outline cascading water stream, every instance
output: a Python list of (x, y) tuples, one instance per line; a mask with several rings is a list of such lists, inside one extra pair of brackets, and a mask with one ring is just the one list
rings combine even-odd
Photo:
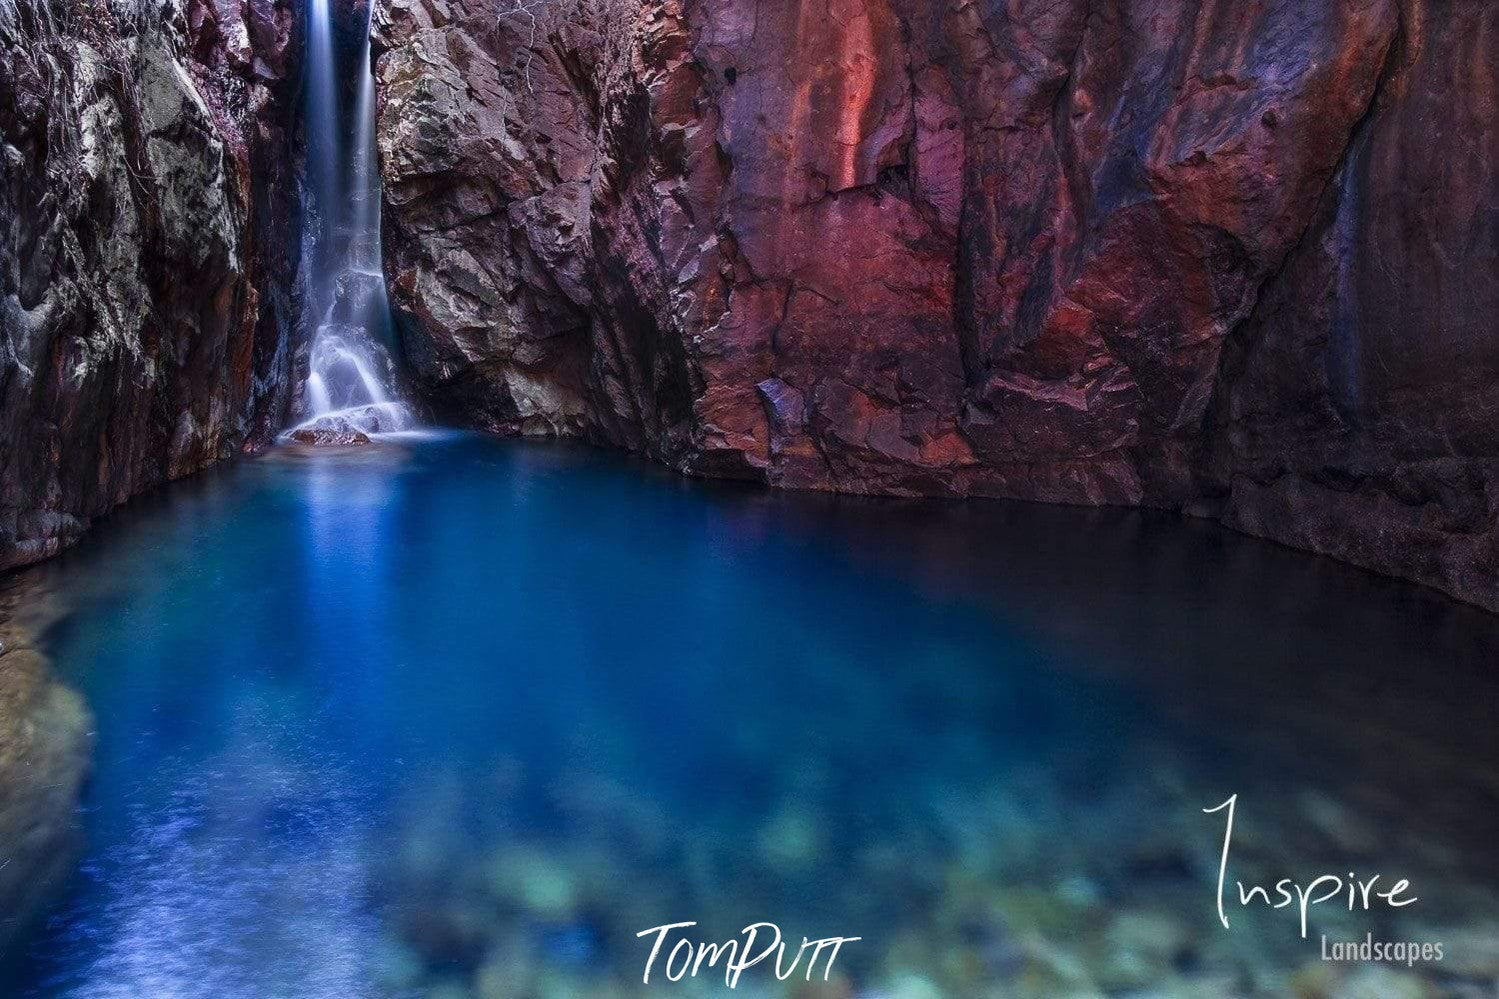
[[(287, 433), (306, 431), (342, 436), (354, 431), (366, 434), (405, 430), (413, 424), (412, 411), (395, 392), (395, 366), (390, 350), (393, 332), (380, 255), (380, 188), (374, 132), (375, 88), (368, 47), (375, 0), (370, 1), (357, 63), (353, 68), (355, 92), (351, 113), (345, 116), (339, 81), (349, 79), (347, 71), (341, 76), (329, 0), (310, 0), (308, 12), (307, 195), (303, 234), (305, 310), (313, 325), (303, 397), (304, 420)], [(352, 117), (352, 139), (346, 142), (347, 118)]]

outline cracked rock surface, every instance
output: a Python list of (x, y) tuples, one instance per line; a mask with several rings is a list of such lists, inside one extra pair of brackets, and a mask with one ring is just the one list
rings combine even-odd
[(284, 424), (290, 379), (291, 290), (296, 266), (295, 191), (289, 144), (294, 16), (290, 0), (172, 0), (162, 3), (7, 0), (0, 10), (0, 321), (0, 570), (45, 558), (75, 540), (92, 519), (141, 491), (263, 442)]
[(1499, 131), (1499, 7), (1479, 0), (1328, 0), (1324, 3), (893, 0), (621, 0), (501, 5), (475, 0), (391, 0), (378, 17), (379, 138), (386, 181), (386, 267), (417, 386), (441, 408), (479, 426), (508, 432), (576, 435), (641, 451), (686, 472), (852, 492), (991, 496), (1184, 508), (1499, 609), (1494, 418), (1499, 407), (1499, 221), (1492, 151)]

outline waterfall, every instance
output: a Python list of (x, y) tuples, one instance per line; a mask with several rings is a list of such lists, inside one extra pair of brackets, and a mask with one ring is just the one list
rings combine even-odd
[[(307, 379), (303, 393), (303, 420), (287, 434), (341, 437), (355, 431), (367, 434), (409, 429), (414, 415), (395, 390), (396, 372), (391, 350), (394, 334), (381, 264), (380, 233), (380, 182), (374, 129), (375, 84), (370, 61), (370, 39), (375, 0), (370, 0), (356, 64), (341, 67), (329, 0), (310, 0), (308, 11), (308, 78), (306, 128), (306, 202), (303, 215), (303, 280), (305, 317), (312, 317)], [(349, 83), (355, 84), (351, 108), (343, 98)]]

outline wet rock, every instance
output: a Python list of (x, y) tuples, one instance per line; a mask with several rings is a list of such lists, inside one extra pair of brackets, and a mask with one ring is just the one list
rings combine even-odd
[(1413, 939), (1424, 941), (1441, 941), (1444, 946), (1442, 968), (1451, 973), (1491, 983), (1499, 981), (1499, 922), (1487, 918), (1471, 925), (1455, 926), (1435, 926), (1423, 925), (1412, 928), (1408, 935)]
[(1412, 974), (1378, 965), (1366, 965), (1348, 974), (1327, 992), (1327, 999), (1429, 999), (1435, 994), (1428, 984)]
[(0, 955), (39, 916), (70, 873), (81, 844), (76, 811), (82, 785), (91, 764), (92, 718), (80, 695), (51, 677), (45, 659), (32, 647), (26, 634), (8, 620), (7, 608), (0, 606)]
[(1369, 857), (1375, 854), (1381, 844), (1380, 834), (1355, 812), (1333, 798), (1319, 791), (1307, 790), (1298, 795), (1298, 806), (1309, 825), (1318, 831), (1344, 855), (1351, 859)]
[(444, 981), (433, 985), (424, 992), (428, 999), (473, 999), (473, 993), (461, 983), (453, 981)]
[(371, 438), (361, 431), (348, 427), (313, 427), (294, 430), (289, 435), (291, 440), (300, 444), (316, 446), (357, 446), (371, 443)]
[(291, 0), (184, 0), (162, 4), (96, 4), (73, 0), (21, 0), (0, 7), (0, 218), (0, 439), (0, 569), (43, 559), (76, 540), (91, 520), (136, 493), (268, 441), (285, 422), (289, 388), (290, 291), (296, 267), (295, 192), (287, 113), (297, 81)]
[(576, 913), (579, 902), (580, 890), (571, 865), (540, 850), (524, 847), (502, 849), (490, 861), (488, 869), (490, 886), (496, 898), (516, 907), (531, 918), (542, 920), (564, 920)]
[(901, 975), (867, 993), (868, 999), (941, 999), (944, 994), (932, 981), (921, 975), (910, 973)]
[(1074, 875), (1064, 879), (1054, 888), (1054, 892), (1064, 903), (1081, 908), (1096, 908), (1103, 903), (1103, 895), (1097, 884), (1084, 876)]
[(410, 429), (416, 419), (407, 404), (396, 402), (385, 402), (346, 408), (305, 421), (283, 434), (283, 438), (297, 443), (316, 445), (355, 445), (371, 443), (371, 435), (392, 433)]
[(816, 816), (806, 809), (792, 805), (785, 807), (773, 814), (757, 832), (756, 845), (759, 858), (769, 869), (784, 873), (812, 868), (823, 854), (821, 831)]
[(490, 958), (479, 968), (475, 976), (475, 992), (479, 999), (509, 999), (514, 996), (525, 994), (534, 974), (532, 969), (516, 959), (515, 955), (505, 953)]
[(1492, 417), (1499, 347), (1487, 328), (1499, 288), (1487, 196), (1497, 115), (1485, 46), (1499, 17), (1493, 5), (1374, 0), (1279, 5), (1067, 2), (1037, 8), (867, 0), (759, 5), (751, 17), (729, 0), (542, 4), (537, 26), (474, 0), (395, 0), (381, 9), (380, 140), (386, 171), (387, 268), (419, 389), (459, 418), (496, 430), (579, 435), (641, 451), (684, 471), (854, 492), (926, 493), (1180, 507), (1499, 607)]
[(1112, 920), (1103, 936), (1104, 952), (1099, 961), (1098, 981), (1108, 990), (1122, 990), (1145, 987), (1170, 979), (1180, 956), (1190, 947), (1188, 934), (1181, 921), (1165, 913), (1146, 910), (1132, 910), (1121, 913)]
[(787, 991), (787, 999), (854, 999), (855, 993), (851, 984), (846, 978), (835, 974), (826, 982), (818, 980), (794, 982)]

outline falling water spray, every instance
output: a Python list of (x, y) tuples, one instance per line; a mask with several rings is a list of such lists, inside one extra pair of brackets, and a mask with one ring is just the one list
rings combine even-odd
[[(370, 62), (370, 36), (375, 0), (370, 1), (356, 64), (342, 71), (329, 0), (310, 0), (308, 12), (308, 83), (306, 125), (307, 201), (303, 215), (304, 309), (311, 331), (307, 378), (303, 394), (303, 420), (289, 432), (308, 430), (339, 435), (354, 431), (367, 434), (405, 430), (413, 423), (412, 411), (396, 394), (392, 323), (381, 264), (380, 233), (380, 185), (374, 129), (375, 85)], [(355, 84), (352, 105), (343, 100), (343, 82)]]

